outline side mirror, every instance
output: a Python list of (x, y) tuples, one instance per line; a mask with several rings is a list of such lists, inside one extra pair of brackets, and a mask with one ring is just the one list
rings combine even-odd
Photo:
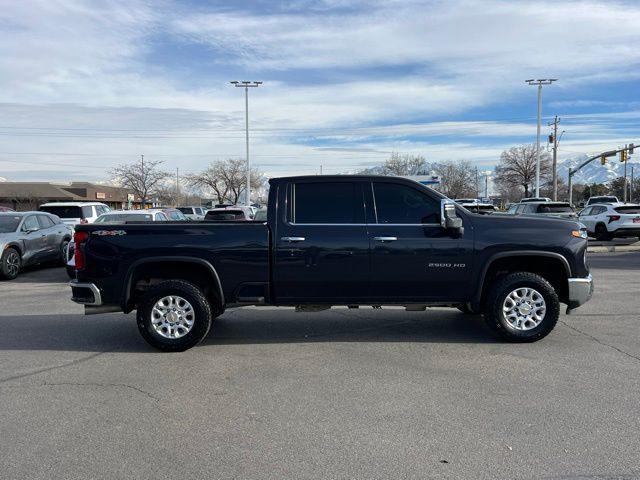
[(442, 228), (452, 232), (456, 232), (457, 234), (462, 235), (464, 230), (461, 218), (457, 216), (455, 204), (452, 200), (446, 199), (441, 199), (441, 224)]

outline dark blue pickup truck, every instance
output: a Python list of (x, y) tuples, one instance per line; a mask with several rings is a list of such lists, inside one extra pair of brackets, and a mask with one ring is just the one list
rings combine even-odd
[(305, 310), (321, 310), (336, 305), (401, 305), (413, 310), (434, 306), (450, 306), (468, 313), (483, 314), (490, 329), (508, 341), (529, 342), (543, 338), (555, 327), (562, 301), (570, 310), (589, 300), (594, 286), (586, 261), (586, 232), (578, 222), (559, 219), (474, 214), (425, 186), (404, 178), (375, 176), (311, 176), (271, 179), (267, 222), (209, 222), (143, 223), (79, 225), (75, 231), (76, 279), (71, 282), (72, 300), (85, 305), (86, 314), (137, 310), (137, 323), (142, 336), (154, 347), (167, 351), (182, 351), (195, 345), (207, 335), (214, 319), (228, 308), (247, 305), (295, 306)]

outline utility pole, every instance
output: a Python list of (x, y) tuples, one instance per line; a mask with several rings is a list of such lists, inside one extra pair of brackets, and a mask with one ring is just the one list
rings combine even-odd
[(480, 198), (479, 197), (479, 179), (478, 168), (476, 165), (475, 169), (476, 185), (475, 192), (476, 190), (476, 199)]
[[(628, 193), (627, 172), (627, 163), (628, 163), (626, 158), (625, 156), (624, 165), (624, 189), (623, 202), (627, 203), (628, 199)], [(626, 146), (625, 144), (625, 148), (628, 148), (627, 144)], [(626, 150), (625, 153), (626, 155)]]
[[(553, 195), (553, 200), (557, 201), (558, 188), (557, 181), (557, 152), (559, 141), (557, 130), (558, 130), (558, 125), (560, 121), (559, 117), (556, 115), (553, 122), (548, 124), (548, 126), (553, 125), (553, 131), (552, 135), (553, 145), (552, 175)], [(564, 130), (561, 134), (561, 137), (564, 132)]]
[(180, 195), (179, 176), (179, 169), (180, 168), (176, 167), (176, 206), (179, 206), (180, 204)]
[(630, 193), (629, 198), (630, 196), (630, 201), (633, 202), (634, 195), (633, 197), (634, 189), (634, 165), (632, 165), (631, 168), (631, 176)]
[(264, 82), (258, 81), (231, 81), (230, 83), (236, 87), (243, 88), (245, 89), (245, 120), (246, 142), (246, 159), (247, 163), (246, 182), (246, 197), (245, 204), (250, 207), (251, 204), (250, 198), (251, 192), (251, 169), (249, 153), (249, 136), (248, 103), (248, 89), (251, 88), (258, 87)]
[[(145, 155), (141, 154), (141, 177), (143, 187), (145, 183), (144, 164), (144, 156)], [(142, 205), (142, 209), (144, 209), (145, 208), (146, 198), (143, 197), (141, 200)]]
[(488, 198), (488, 179), (489, 175), (485, 172), (485, 199)]
[(539, 189), (540, 191), (540, 136), (541, 126), (542, 104), (542, 85), (550, 85), (558, 79), (529, 79), (524, 81), (530, 85), (535, 85), (538, 87), (537, 112), (537, 124), (536, 157), (536, 175), (535, 196), (540, 197)]
[(320, 168), (320, 175), (323, 175), (323, 167), (321, 163)]

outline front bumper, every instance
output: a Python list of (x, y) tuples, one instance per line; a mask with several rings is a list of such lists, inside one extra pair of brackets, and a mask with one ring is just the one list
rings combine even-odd
[(574, 309), (587, 302), (592, 297), (594, 286), (592, 275), (590, 273), (587, 277), (581, 278), (568, 278), (568, 309)]
[(73, 279), (69, 284), (72, 290), (72, 296), (71, 300), (77, 303), (88, 306), (98, 306), (102, 305), (102, 297), (99, 289), (94, 283), (83, 283)]

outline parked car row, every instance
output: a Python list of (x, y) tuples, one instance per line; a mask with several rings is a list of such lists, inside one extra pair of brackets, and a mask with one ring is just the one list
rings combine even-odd
[(7, 279), (13, 279), (17, 277), (23, 267), (30, 265), (51, 262), (58, 262), (63, 265), (66, 258), (67, 246), (73, 236), (73, 230), (58, 217), (49, 213), (32, 211), (30, 212), (0, 212), (0, 278)]

